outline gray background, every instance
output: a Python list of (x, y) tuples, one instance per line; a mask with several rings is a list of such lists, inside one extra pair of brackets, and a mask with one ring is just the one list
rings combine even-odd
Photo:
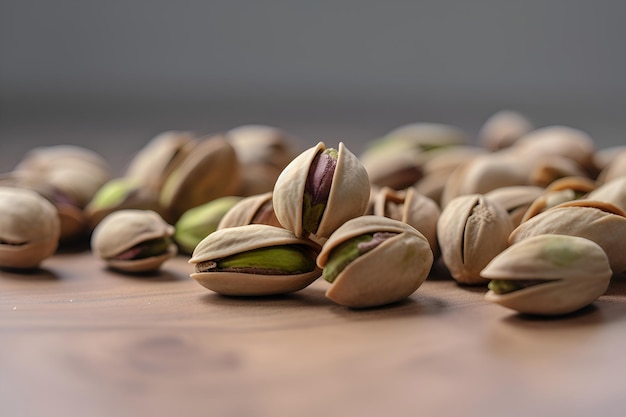
[(525, 112), (537, 125), (566, 124), (588, 131), (601, 146), (625, 143), (626, 65), (626, 2), (571, 0), (502, 2), (486, 0), (468, 1), (202, 1), (126, 0), (88, 1), (0, 0), (0, 171), (7, 171), (29, 147), (61, 143), (81, 144), (102, 152), (120, 170), (139, 147), (155, 134), (165, 129), (187, 129), (205, 133), (226, 129), (245, 123), (263, 123), (282, 126), (302, 138), (303, 146), (322, 139), (332, 146), (341, 139), (357, 152), (370, 140), (398, 125), (416, 121), (435, 121), (456, 124), (474, 135), (484, 120), (497, 109), (510, 108)]

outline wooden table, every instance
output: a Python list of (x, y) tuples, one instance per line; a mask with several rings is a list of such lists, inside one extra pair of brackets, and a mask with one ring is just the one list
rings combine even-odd
[(0, 416), (9, 416), (417, 416), (624, 416), (626, 408), (623, 383), (626, 379), (626, 277), (615, 277), (606, 295), (579, 313), (551, 320), (526, 317), (482, 300), (483, 288), (463, 288), (447, 277), (433, 275), (406, 301), (383, 308), (354, 310), (335, 305), (323, 295), (328, 283), (321, 280), (301, 291), (287, 296), (246, 299), (220, 296), (205, 289), (188, 277), (191, 267), (181, 255), (165, 264), (161, 273), (144, 276), (128, 276), (108, 270), (86, 250), (73, 253), (60, 253), (42, 263), (42, 270), (30, 275), (0, 270)]

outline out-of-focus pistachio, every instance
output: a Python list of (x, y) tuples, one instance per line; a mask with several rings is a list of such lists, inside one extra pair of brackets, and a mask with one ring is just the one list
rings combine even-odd
[(174, 240), (182, 251), (186, 253), (191, 254), (199, 242), (217, 229), (219, 223), (223, 217), (242, 197), (236, 196), (224, 196), (190, 209), (183, 214), (174, 226), (175, 226)]
[(524, 214), (520, 222), (524, 222), (541, 212), (565, 202), (580, 199), (584, 197), (596, 187), (595, 181), (584, 177), (565, 177), (551, 183), (533, 203), (528, 208)]
[(177, 254), (177, 248), (172, 239), (174, 227), (166, 223), (157, 212), (149, 210), (137, 210), (129, 209), (114, 212), (104, 218), (93, 231), (91, 242), (91, 247), (94, 255), (102, 259), (111, 268), (126, 272), (144, 272), (158, 270), (165, 261)]
[(489, 117), (482, 126), (477, 136), (478, 142), (487, 149), (494, 151), (512, 146), (519, 138), (533, 129), (533, 125), (527, 117), (517, 111), (507, 110), (501, 110)]
[(0, 268), (30, 269), (38, 267), (43, 260), (54, 254), (57, 248), (61, 232), (59, 219), (57, 211), (53, 204), (35, 191), (12, 187), (0, 187)]
[(507, 211), (514, 227), (520, 224), (524, 215), (528, 209), (544, 192), (543, 188), (536, 186), (514, 186), (498, 188), (485, 194), (485, 197), (497, 204)]
[(411, 295), (426, 279), (433, 263), (433, 255), (427, 240), (420, 232), (405, 223), (385, 217), (366, 215), (349, 220), (336, 230), (324, 245), (317, 259), (317, 265), (323, 269), (323, 277), (333, 285), (325, 292), (327, 297), (339, 304), (354, 308), (376, 307), (402, 300)]
[(482, 195), (474, 194), (454, 198), (443, 210), (437, 222), (437, 232), (442, 258), (451, 275), (458, 283), (471, 285), (488, 283), (480, 276), (480, 272), (494, 257), (508, 246), (507, 238), (513, 229), (511, 220), (506, 210)]
[(589, 200), (600, 201), (614, 205), (626, 212), (626, 176), (622, 176), (614, 179), (601, 185), (587, 194), (584, 198)]
[(190, 276), (201, 285), (211, 290), (224, 295), (249, 296), (274, 295), (297, 291), (309, 285), (321, 275), (321, 270), (315, 266), (315, 259), (320, 247), (308, 239), (297, 238), (292, 232), (285, 229), (261, 224), (252, 224), (243, 226), (220, 229), (209, 235), (197, 245), (189, 262), (194, 265), (195, 271)]
[(193, 148), (185, 159), (179, 164), (175, 168), (167, 178), (161, 189), (159, 199), (160, 204), (166, 211), (168, 221), (174, 222), (187, 210), (223, 196), (235, 195), (240, 183), (240, 167), (234, 149), (224, 135), (215, 135), (200, 140), (198, 144)]
[(367, 214), (386, 217), (403, 222), (415, 228), (427, 238), (434, 256), (437, 257), (439, 253), (436, 231), (437, 223), (441, 211), (436, 202), (418, 192), (414, 187), (410, 187), (404, 190), (394, 190), (387, 187), (383, 187), (375, 192), (370, 199), (371, 202)]
[(483, 277), (491, 280), (485, 299), (523, 313), (543, 315), (559, 315), (574, 312), (592, 303), (607, 290), (612, 273), (607, 256), (603, 249), (591, 240), (574, 236), (547, 234), (542, 234), (517, 242), (494, 258), (481, 273)]
[(281, 225), (299, 237), (313, 237), (326, 240), (331, 233), (348, 220), (364, 214), (367, 208), (370, 192), (370, 184), (366, 170), (357, 158), (340, 142), (338, 150), (327, 147), (321, 142), (299, 155), (284, 169), (276, 182), (273, 192), (273, 203), (275, 214)]
[(618, 178), (626, 177), (626, 151), (622, 151), (615, 154), (611, 160), (598, 175), (598, 181), (601, 183), (606, 183)]

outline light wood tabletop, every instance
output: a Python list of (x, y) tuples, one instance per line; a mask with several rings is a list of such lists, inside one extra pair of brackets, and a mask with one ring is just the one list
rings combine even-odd
[(183, 254), (166, 263), (159, 273), (148, 275), (124, 275), (108, 269), (87, 250), (55, 254), (32, 274), (0, 271), (0, 416), (167, 416), (178, 415), (217, 416), (426, 415), (523, 416), (527, 415), (622, 416), (625, 404), (623, 383), (626, 379), (626, 361), (621, 359), (626, 345), (626, 277), (615, 276), (607, 293), (583, 311), (557, 319), (530, 318), (482, 300), (484, 288), (459, 286), (436, 267), (432, 275), (407, 301), (380, 308), (356, 310), (338, 306), (323, 296), (328, 284), (323, 279), (296, 293), (284, 296), (249, 298), (220, 296), (202, 287), (189, 277), (192, 268)]

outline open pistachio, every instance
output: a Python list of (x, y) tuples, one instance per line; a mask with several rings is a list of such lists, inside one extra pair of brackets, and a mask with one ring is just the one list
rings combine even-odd
[(401, 221), (413, 227), (422, 233), (427, 239), (435, 256), (438, 256), (439, 251), (436, 232), (437, 221), (441, 212), (439, 207), (436, 202), (420, 193), (413, 186), (403, 190), (394, 190), (388, 187), (384, 187), (372, 193), (370, 207), (366, 213), (390, 218)]
[(85, 208), (84, 213), (92, 229), (96, 227), (103, 218), (116, 211), (129, 209), (158, 211), (161, 214), (163, 210), (160, 206), (158, 200), (158, 196), (151, 188), (142, 186), (134, 180), (126, 177), (123, 177), (110, 180), (100, 188)]
[(597, 186), (593, 180), (583, 177), (565, 177), (552, 182), (543, 192), (527, 209), (523, 215), (520, 223), (526, 221), (541, 212), (565, 202), (581, 199), (594, 189)]
[(615, 154), (599, 174), (598, 179), (600, 182), (605, 183), (613, 180), (618, 178), (626, 176), (626, 150), (618, 150)]
[(515, 243), (492, 260), (480, 274), (490, 281), (485, 299), (523, 313), (543, 315), (557, 315), (570, 313), (589, 305), (606, 291), (612, 274), (607, 256), (603, 249), (591, 240), (574, 236), (546, 234), (532, 237)]
[(454, 198), (443, 210), (437, 222), (437, 232), (442, 258), (453, 278), (459, 283), (472, 285), (479, 284), (487, 284), (487, 281), (480, 276), (480, 272), (488, 262), (508, 246), (507, 238), (514, 228), (506, 210), (483, 195), (473, 194)]
[(626, 176), (622, 176), (605, 183), (590, 192), (583, 198), (590, 200), (601, 201), (615, 205), (626, 212)]
[(321, 270), (315, 266), (315, 259), (320, 247), (310, 240), (298, 238), (291, 232), (282, 228), (260, 224), (252, 224), (243, 226), (221, 229), (209, 235), (197, 245), (189, 262), (195, 265), (195, 273), (189, 275), (201, 285), (222, 295), (246, 296), (276, 295), (297, 291), (309, 285), (321, 275)]
[(626, 270), (626, 242), (624, 238), (626, 234), (626, 214), (619, 208), (609, 203), (583, 199), (563, 203), (540, 213), (519, 225), (511, 234), (509, 238), (510, 245), (536, 235), (545, 234), (558, 234), (584, 237), (597, 243), (607, 254), (612, 269), (616, 274)]
[(426, 279), (433, 263), (433, 254), (426, 238), (418, 231), (405, 223), (381, 216), (365, 215), (348, 221), (335, 231), (324, 245), (317, 259), (317, 265), (323, 269), (323, 277), (333, 285), (325, 292), (328, 298), (339, 304), (354, 308), (376, 307), (399, 301), (411, 295)]
[(174, 169), (165, 181), (160, 191), (159, 199), (160, 205), (166, 209), (168, 221), (175, 222), (185, 211), (220, 197), (234, 195), (239, 186), (240, 178), (240, 169), (236, 154), (233, 147), (224, 136), (218, 134), (200, 140), (189, 153)]
[(326, 238), (343, 223), (350, 219), (364, 214), (369, 201), (370, 185), (366, 170), (356, 157), (340, 142), (338, 150), (327, 148), (322, 141), (315, 146), (308, 149), (295, 158), (281, 173), (275, 184), (273, 192), (273, 203), (275, 214), (281, 225), (299, 237), (308, 237), (312, 235), (318, 238)]
[(52, 203), (36, 192), (31, 190), (9, 187), (0, 187), (0, 267), (23, 269), (29, 269), (36, 268), (42, 261), (55, 253), (60, 237), (60, 223), (56, 208)]
[(175, 224), (175, 228), (174, 239), (183, 252), (191, 254), (199, 242), (207, 236), (217, 230), (218, 225), (222, 218), (242, 197), (234, 196), (226, 196), (214, 200), (196, 207), (192, 208), (185, 212)]
[(240, 200), (231, 207), (224, 215), (218, 224), (217, 229), (240, 226), (251, 224), (265, 224), (278, 227), (282, 227), (276, 217), (273, 209), (272, 196), (272, 191), (260, 194), (246, 197)]
[(177, 249), (171, 238), (174, 232), (174, 227), (166, 223), (157, 212), (149, 210), (138, 210), (128, 209), (114, 212), (104, 218), (93, 231), (91, 242), (91, 247), (94, 255), (104, 260), (110, 268), (128, 272), (136, 272), (153, 271), (159, 269), (163, 263), (177, 253)]

